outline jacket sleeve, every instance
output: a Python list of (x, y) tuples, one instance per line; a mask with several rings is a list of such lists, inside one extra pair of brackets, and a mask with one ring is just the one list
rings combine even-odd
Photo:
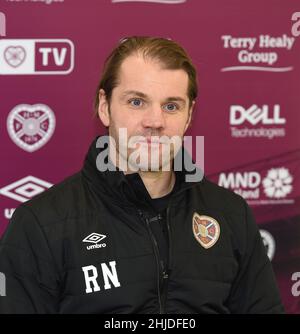
[(276, 314), (285, 312), (281, 300), (274, 273), (259, 231), (254, 219), (252, 212), (246, 202), (245, 203), (246, 240), (245, 247), (240, 259), (240, 269), (232, 287), (229, 299), (229, 307), (232, 313), (247, 314)]
[(0, 242), (0, 272), (4, 274), (5, 278), (6, 291), (5, 296), (0, 297), (0, 314), (5, 313), (17, 314), (24, 313), (57, 313), (58, 283), (57, 271), (44, 233), (37, 219), (31, 210), (27, 207), (23, 205), (16, 209), (5, 233)]

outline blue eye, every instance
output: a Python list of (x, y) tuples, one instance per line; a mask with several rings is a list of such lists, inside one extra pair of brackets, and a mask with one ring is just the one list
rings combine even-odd
[(137, 107), (141, 106), (142, 102), (141, 104), (142, 100), (140, 99), (135, 98), (130, 100), (129, 101), (129, 102), (132, 106)]
[[(177, 105), (173, 103), (169, 103), (165, 106), (167, 106), (167, 111), (174, 111), (178, 109)], [(174, 107), (176, 108), (172, 108), (172, 106)], [(171, 109), (170, 107), (171, 105)]]

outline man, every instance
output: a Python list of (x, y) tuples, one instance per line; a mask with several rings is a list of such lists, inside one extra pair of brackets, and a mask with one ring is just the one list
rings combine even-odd
[[(0, 299), (0, 312), (11, 313), (258, 313), (282, 313), (283, 309), (270, 263), (249, 207), (241, 197), (210, 182), (205, 178), (187, 178), (198, 173), (197, 166), (193, 172), (183, 162), (181, 171), (174, 165), (179, 161), (193, 162), (183, 147), (168, 144), (166, 138), (182, 138), (190, 125), (197, 92), (196, 70), (184, 49), (173, 41), (167, 39), (135, 36), (121, 41), (106, 60), (96, 99), (96, 110), (109, 135), (97, 137), (92, 143), (81, 171), (16, 209), (1, 243), (0, 254), (0, 271), (6, 274), (7, 296)], [(124, 139), (120, 131), (125, 129), (127, 133)]]

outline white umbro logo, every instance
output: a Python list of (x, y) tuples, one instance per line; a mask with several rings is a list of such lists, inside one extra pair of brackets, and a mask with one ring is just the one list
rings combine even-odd
[(103, 243), (99, 244), (99, 242), (106, 238), (106, 235), (104, 235), (96, 233), (92, 233), (82, 240), (82, 242), (92, 243), (94, 245), (87, 246), (87, 250), (89, 250), (97, 248), (102, 248), (106, 247), (106, 243)]
[(33, 176), (27, 176), (0, 189), (0, 194), (13, 199), (23, 203), (37, 195), (43, 192), (52, 186), (52, 184)]

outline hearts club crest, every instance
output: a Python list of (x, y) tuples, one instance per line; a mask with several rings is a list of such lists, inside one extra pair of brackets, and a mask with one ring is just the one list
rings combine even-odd
[(34, 152), (46, 144), (51, 137), (55, 128), (55, 116), (52, 110), (47, 105), (41, 104), (30, 105), (26, 104), (19, 104), (9, 113), (7, 120), (7, 129), (10, 137), (15, 144), (27, 152)]
[(211, 248), (218, 240), (220, 235), (220, 226), (218, 222), (213, 218), (209, 216), (203, 215), (199, 215), (199, 214), (195, 212), (193, 216), (192, 222), (192, 226), (193, 232), (195, 239), (199, 242), (201, 246), (207, 249)]

